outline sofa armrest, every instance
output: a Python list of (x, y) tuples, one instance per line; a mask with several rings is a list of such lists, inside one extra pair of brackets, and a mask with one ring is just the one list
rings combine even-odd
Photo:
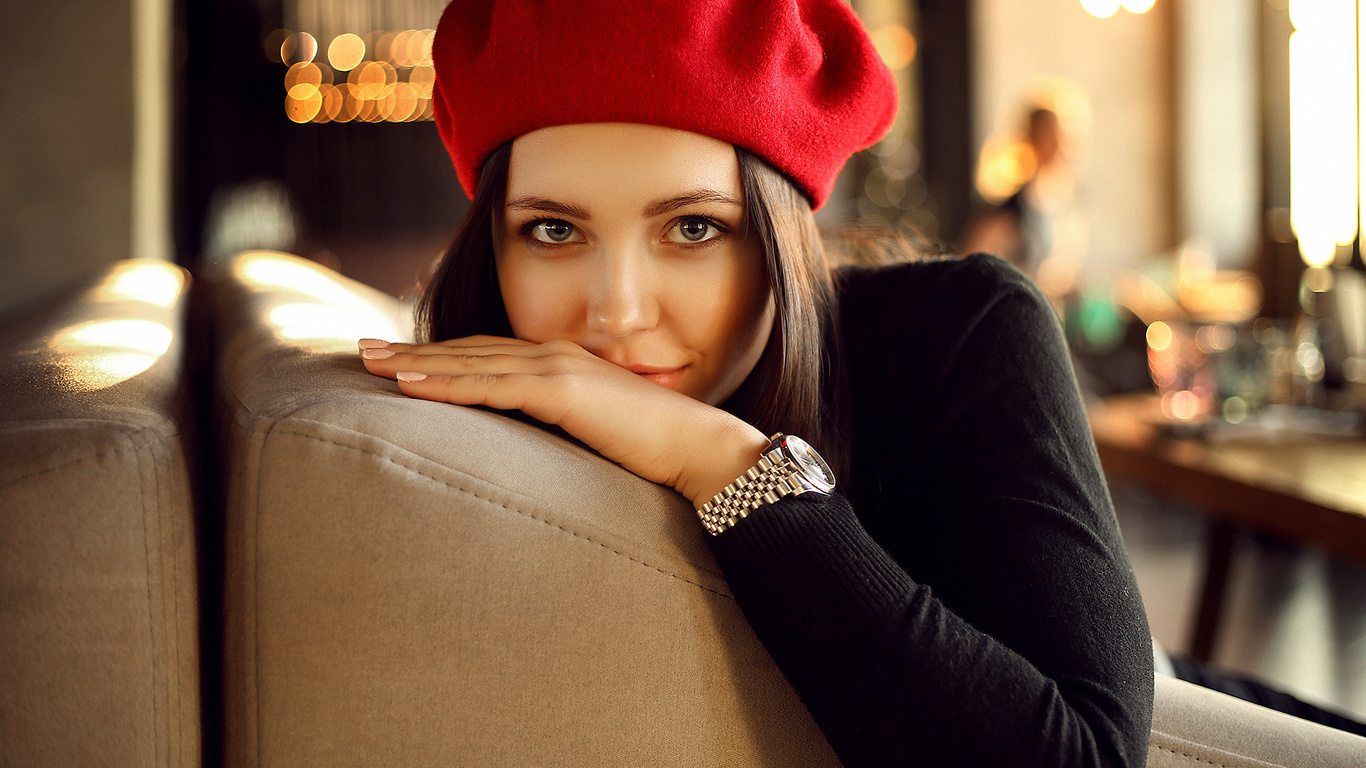
[(180, 338), (188, 277), (179, 267), (160, 261), (134, 260), (118, 262), (102, 275), (0, 322), (0, 545), (0, 766), (198, 766), (201, 744), (195, 520), (185, 440), (182, 436), (185, 394)]
[(1221, 693), (1163, 675), (1157, 675), (1154, 716), (1149, 745), (1148, 768), (1265, 768), (1270, 765), (1290, 768), (1350, 768), (1366, 764), (1366, 738), (1334, 729), (1259, 706)]

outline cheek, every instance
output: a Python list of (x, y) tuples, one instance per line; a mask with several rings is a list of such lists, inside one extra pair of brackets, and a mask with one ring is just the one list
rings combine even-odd
[(567, 320), (571, 313), (574, 293), (563, 280), (550, 279), (541, 271), (533, 269), (513, 258), (500, 258), (497, 262), (497, 270), (503, 303), (515, 337), (520, 339), (539, 343), (563, 337)]
[(733, 310), (729, 319), (732, 326), (732, 332), (741, 347), (736, 353), (744, 355), (757, 343), (761, 351), (767, 340), (772, 324), (774, 309), (772, 290), (759, 254), (753, 254), (743, 262), (743, 268), (737, 271), (732, 291), (731, 306)]
[(695, 344), (708, 350), (710, 361), (710, 381), (700, 399), (717, 405), (729, 397), (750, 374), (764, 351), (773, 325), (774, 307), (766, 275), (757, 257), (742, 260), (723, 276), (717, 276), (711, 284), (714, 288), (702, 295), (696, 294), (691, 306), (690, 325), (697, 335), (692, 338)]
[(774, 304), (771, 291), (764, 285), (746, 285), (738, 290), (735, 299), (734, 310), (728, 318), (730, 332), (729, 365), (738, 369), (741, 379), (748, 376), (764, 350), (771, 332), (774, 316)]

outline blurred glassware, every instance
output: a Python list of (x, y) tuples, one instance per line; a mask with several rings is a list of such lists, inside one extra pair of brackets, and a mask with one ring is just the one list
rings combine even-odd
[[(1150, 323), (1147, 333), (1149, 370), (1162, 400), (1162, 412), (1167, 419), (1195, 424), (1214, 419), (1239, 425), (1269, 407), (1288, 404), (1309, 405), (1313, 353), (1318, 349), (1308, 329), (1296, 325), (1294, 334), (1287, 324), (1260, 318), (1251, 324), (1209, 323), (1169, 320)], [(1302, 350), (1300, 342), (1311, 345)]]
[(1308, 292), (1307, 296), (1313, 303), (1305, 308), (1316, 315), (1324, 368), (1324, 386), (1328, 391), (1329, 407), (1366, 412), (1366, 273), (1351, 268), (1324, 270), (1317, 286), (1320, 290)]
[(1326, 369), (1320, 330), (1321, 320), (1309, 314), (1301, 314), (1292, 325), (1291, 342), (1290, 370), (1292, 381), (1291, 404), (1320, 409), (1326, 405), (1324, 375)]
[(1147, 331), (1148, 356), (1149, 368), (1160, 395), (1162, 412), (1167, 418), (1187, 422), (1204, 421), (1213, 412), (1217, 397), (1217, 383), (1209, 352), (1202, 348), (1197, 339), (1197, 329), (1188, 323), (1179, 321), (1158, 321), (1149, 325)]

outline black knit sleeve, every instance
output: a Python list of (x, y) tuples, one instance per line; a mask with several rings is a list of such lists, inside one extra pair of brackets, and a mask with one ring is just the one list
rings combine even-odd
[(1153, 692), (1151, 647), (1145, 615), (1119, 535), (1055, 315), (1033, 287), (995, 260), (973, 259), (904, 271), (902, 278), (880, 277), (848, 295), (845, 335), (856, 403), (853, 505), (843, 495), (790, 497), (762, 510), (713, 540), (713, 549), (745, 614), (846, 765), (1141, 766), (1145, 760)]

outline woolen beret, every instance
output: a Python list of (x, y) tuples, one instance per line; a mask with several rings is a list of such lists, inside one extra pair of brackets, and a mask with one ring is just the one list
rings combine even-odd
[(746, 148), (788, 175), (818, 209), (829, 196), (838, 172), (851, 155), (881, 139), (896, 117), (896, 84), (855, 14), (839, 0), (457, 0), (447, 6), (437, 27), (432, 53), (435, 70), (434, 109), (439, 131), (467, 194), (473, 194), (483, 161), (498, 145), (540, 128), (577, 123), (622, 122), (652, 124), (706, 135)]

